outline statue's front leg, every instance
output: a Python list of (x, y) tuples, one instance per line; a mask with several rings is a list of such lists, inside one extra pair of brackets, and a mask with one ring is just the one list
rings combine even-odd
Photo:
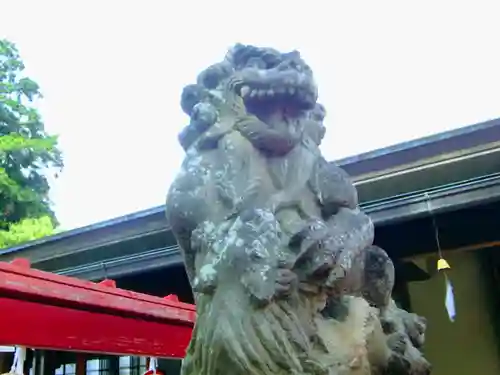
[(236, 217), (216, 226), (208, 222), (197, 229), (193, 238), (193, 247), (200, 249), (199, 254), (203, 253), (204, 258), (198, 267), (197, 278), (199, 285), (217, 285), (221, 283), (240, 283), (255, 302), (259, 304), (268, 304), (275, 298), (287, 295), (296, 283), (295, 274), (287, 267), (286, 254), (283, 248), (282, 237), (280, 226), (271, 212), (263, 209), (247, 209)]
[(241, 217), (245, 222), (241, 229), (242, 247), (238, 250), (238, 254), (244, 254), (244, 260), (240, 260), (241, 265), (247, 263), (241, 277), (241, 281), (255, 301), (264, 304), (270, 303), (273, 299), (287, 296), (297, 284), (296, 274), (290, 269), (291, 263), (283, 243), (281, 228), (275, 217), (270, 211), (261, 209), (253, 209), (245, 212)]

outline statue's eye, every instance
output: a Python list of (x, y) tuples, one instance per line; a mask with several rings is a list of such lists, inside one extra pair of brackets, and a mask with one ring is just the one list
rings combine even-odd
[(267, 67), (267, 69), (271, 69), (276, 67), (281, 61), (279, 57), (273, 54), (269, 53), (262, 55), (262, 60), (266, 63)]
[(251, 67), (259, 69), (266, 69), (266, 64), (262, 59), (255, 57), (253, 57), (249, 59), (246, 64), (246, 67)]

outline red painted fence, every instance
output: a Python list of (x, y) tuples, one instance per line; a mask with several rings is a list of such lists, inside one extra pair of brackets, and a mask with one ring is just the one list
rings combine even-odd
[(135, 355), (176, 358), (184, 357), (196, 316), (195, 305), (178, 302), (177, 296), (156, 297), (116, 288), (114, 280), (106, 280), (100, 283), (95, 283), (32, 269), (26, 259), (18, 259), (10, 263), (0, 262), (0, 345), (19, 345), (31, 348), (124, 355)]

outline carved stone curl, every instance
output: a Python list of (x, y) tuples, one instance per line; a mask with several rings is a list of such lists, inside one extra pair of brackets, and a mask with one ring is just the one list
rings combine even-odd
[(184, 255), (186, 268), (195, 296), (198, 314), (192, 340), (182, 366), (183, 375), (343, 374), (428, 374), (431, 368), (419, 352), (425, 329), (425, 320), (396, 307), (391, 298), (394, 276), (393, 264), (383, 249), (372, 246), (374, 230), (371, 220), (358, 207), (357, 192), (345, 172), (322, 157), (319, 147), (325, 132), (323, 124), (325, 109), (317, 102), (317, 89), (310, 69), (297, 52), (281, 53), (273, 49), (239, 45), (231, 49), (223, 61), (208, 68), (199, 75), (196, 83), (185, 87), (180, 104), (191, 120), (178, 138), (186, 153), (181, 171), (170, 188), (167, 203), (167, 217)]

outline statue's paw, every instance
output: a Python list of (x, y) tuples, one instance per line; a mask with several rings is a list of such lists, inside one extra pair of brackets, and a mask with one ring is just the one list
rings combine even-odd
[(266, 305), (271, 302), (277, 293), (276, 279), (270, 275), (270, 270), (264, 270), (259, 268), (244, 273), (241, 278), (242, 283), (254, 302), (258, 305)]
[(242, 277), (242, 281), (253, 300), (259, 305), (265, 305), (271, 302), (275, 298), (282, 298), (288, 296), (293, 291), (297, 284), (297, 277), (295, 273), (287, 269), (277, 269), (275, 277), (261, 273), (250, 273), (246, 274)]
[(401, 375), (410, 374), (411, 372), (411, 365), (407, 358), (400, 354), (394, 354), (389, 358), (387, 366), (386, 373), (390, 374)]
[(197, 276), (193, 279), (192, 286), (193, 291), (197, 293), (208, 294), (214, 294), (217, 284), (217, 273), (215, 269), (212, 264), (207, 264), (201, 267), (200, 271)]
[(408, 313), (403, 320), (404, 326), (407, 334), (415, 347), (419, 348), (423, 346), (425, 339), (425, 333), (427, 322), (425, 318), (412, 313)]
[(393, 351), (397, 353), (404, 354), (407, 348), (408, 343), (406, 335), (401, 333), (394, 333), (388, 336), (387, 343), (388, 347)]
[(381, 318), (381, 323), (384, 334), (388, 335), (393, 333), (397, 331), (397, 325), (393, 318), (387, 317), (383, 315)]
[(288, 296), (297, 284), (297, 275), (292, 271), (288, 269), (279, 269), (277, 273), (275, 289), (277, 297)]

